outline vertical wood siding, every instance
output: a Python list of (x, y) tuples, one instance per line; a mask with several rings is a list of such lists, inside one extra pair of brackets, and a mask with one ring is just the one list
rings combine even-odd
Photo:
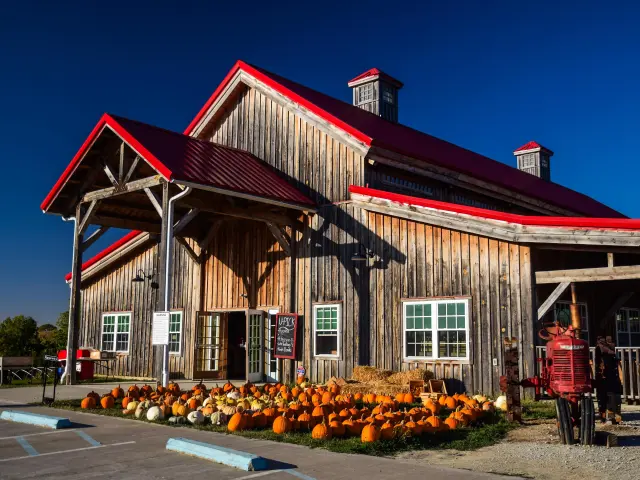
[[(157, 290), (151, 289), (149, 280), (142, 283), (131, 283), (139, 268), (147, 272), (158, 271), (157, 258), (157, 243), (141, 249), (133, 256), (111, 271), (87, 282), (82, 287), (82, 315), (80, 337), (80, 345), (101, 349), (102, 314), (112, 312), (131, 312), (129, 354), (117, 354), (116, 360), (110, 363), (113, 369), (109, 375), (140, 377), (152, 377), (153, 353), (151, 342), (151, 324), (157, 298)], [(193, 361), (193, 337), (195, 317), (200, 297), (200, 268), (191, 258), (180, 244), (174, 243), (174, 256), (172, 309), (183, 311), (182, 330), (182, 355), (170, 355), (170, 371), (173, 378), (190, 377)], [(107, 370), (97, 365), (96, 373), (105, 374)], [(198, 249), (193, 242), (191, 248)]]

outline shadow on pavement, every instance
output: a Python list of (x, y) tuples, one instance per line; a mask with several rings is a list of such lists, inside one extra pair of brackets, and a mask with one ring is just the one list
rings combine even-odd
[(289, 463), (281, 462), (276, 460), (266, 459), (267, 463), (267, 470), (284, 470), (293, 469), (297, 468), (297, 466)]

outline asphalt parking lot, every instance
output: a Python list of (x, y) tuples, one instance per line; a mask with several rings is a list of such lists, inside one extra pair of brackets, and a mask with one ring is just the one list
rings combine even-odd
[[(176, 478), (195, 475), (208, 475), (221, 480), (240, 480), (263, 477), (267, 480), (291, 480), (295, 477), (306, 480), (369, 478), (395, 480), (399, 477), (418, 476), (432, 479), (467, 480), (504, 478), (493, 475), (438, 467), (427, 467), (392, 459), (355, 455), (346, 455), (289, 444), (251, 439), (179, 427), (171, 427), (79, 412), (72, 412), (25, 405), (3, 403), (0, 397), (0, 410), (11, 409), (69, 418), (74, 423), (71, 429), (55, 430), (0, 420), (0, 479), (44, 478), (49, 479), (101, 479), (126, 478), (147, 479)], [(168, 438), (182, 437), (259, 455), (269, 460), (271, 469), (265, 471), (247, 472), (190, 456), (168, 451), (165, 447)]]

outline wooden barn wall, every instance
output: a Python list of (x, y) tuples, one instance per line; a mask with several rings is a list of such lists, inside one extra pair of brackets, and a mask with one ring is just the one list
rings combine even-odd
[[(152, 377), (153, 353), (151, 342), (151, 330), (152, 314), (156, 307), (157, 291), (151, 288), (148, 280), (143, 283), (131, 283), (139, 268), (147, 272), (158, 271), (157, 260), (158, 244), (152, 244), (107, 273), (82, 285), (82, 314), (80, 334), (80, 345), (101, 349), (101, 336), (102, 314), (113, 312), (131, 312), (129, 354), (117, 354), (116, 361), (110, 365), (115, 368), (109, 375), (141, 377)], [(195, 315), (199, 305), (200, 287), (200, 268), (191, 258), (180, 244), (175, 243), (172, 300), (172, 309), (183, 310), (183, 319), (182, 350), (181, 355), (170, 355), (170, 371), (173, 378), (191, 377), (194, 351), (193, 338)], [(96, 373), (105, 374), (107, 370), (97, 365)], [(191, 248), (197, 249), (194, 243)]]
[(240, 93), (221, 118), (207, 130), (207, 138), (214, 142), (249, 151), (276, 169), (278, 173), (320, 205), (345, 200), (349, 197), (348, 190), (349, 185), (364, 185), (364, 159), (348, 147), (254, 88), (247, 88)]

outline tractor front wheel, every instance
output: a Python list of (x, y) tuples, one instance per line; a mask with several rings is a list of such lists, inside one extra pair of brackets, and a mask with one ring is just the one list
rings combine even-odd
[(590, 396), (584, 395), (580, 401), (580, 409), (581, 413), (580, 422), (580, 441), (582, 445), (593, 445), (595, 434), (595, 410), (593, 400)]
[(563, 398), (557, 398), (556, 402), (557, 424), (559, 437), (562, 444), (570, 445), (574, 443), (573, 427), (569, 402)]

